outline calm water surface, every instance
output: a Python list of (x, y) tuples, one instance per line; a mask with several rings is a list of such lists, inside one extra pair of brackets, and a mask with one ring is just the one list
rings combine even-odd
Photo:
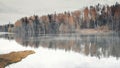
[(36, 53), (27, 57), (20, 62), (12, 64), (6, 67), (7, 68), (119, 68), (120, 66), (120, 34), (118, 33), (109, 34), (85, 35), (79, 35), (75, 34), (71, 35), (58, 35), (52, 36), (54, 35), (46, 36), (41, 36), (37, 35), (33, 36), (22, 35), (8, 34), (1, 34), (0, 37), (0, 54), (4, 54), (15, 51), (30, 50), (34, 50)]

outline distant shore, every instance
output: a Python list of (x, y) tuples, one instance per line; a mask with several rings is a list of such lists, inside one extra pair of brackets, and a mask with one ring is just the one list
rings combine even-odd
[(95, 34), (103, 34), (112, 33), (116, 31), (109, 30), (105, 30), (93, 29), (81, 29), (79, 32), (79, 34), (85, 35), (88, 34), (86, 35)]
[(0, 32), (0, 35), (7, 34), (13, 34), (15, 33), (7, 32)]
[[(98, 34), (102, 34), (115, 33), (116, 31), (109, 30), (105, 30), (95, 29), (80, 29), (79, 31), (72, 33), (60, 33), (61, 36), (62, 35), (67, 35), (76, 34), (80, 35), (78, 34), (83, 35), (89, 35), (93, 34), (91, 35)], [(7, 34), (15, 34), (17, 33), (11, 32), (0, 32), (0, 35)], [(42, 36), (43, 35), (43, 36), (46, 35), (53, 35), (51, 36), (55, 35), (59, 35), (59, 34), (38, 34)]]

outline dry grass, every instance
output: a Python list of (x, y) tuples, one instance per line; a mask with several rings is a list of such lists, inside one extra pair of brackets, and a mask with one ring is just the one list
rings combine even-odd
[(81, 34), (99, 34), (97, 33), (103, 34), (108, 32), (112, 32), (105, 26), (101, 27), (100, 27), (96, 29), (82, 29), (78, 32)]
[(15, 63), (20, 61), (26, 57), (31, 54), (34, 54), (35, 52), (31, 50), (26, 50), (26, 51), (12, 52), (8, 54), (4, 54), (0, 55), (0, 68), (6, 68), (4, 67), (10, 64)]

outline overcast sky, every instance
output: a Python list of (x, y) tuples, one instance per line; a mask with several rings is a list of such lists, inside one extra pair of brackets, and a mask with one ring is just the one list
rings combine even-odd
[(28, 16), (32, 16), (32, 15), (36, 14), (40, 16), (45, 14), (45, 15), (49, 13), (50, 15), (50, 13), (54, 13), (56, 11), (57, 13), (67, 11), (71, 11), (85, 7), (85, 6), (94, 5), (98, 4), (98, 3), (111, 5), (114, 4), (116, 3), (114, 2), (119, 2), (120, 4), (120, 0), (0, 0), (0, 26), (1, 24), (5, 24), (9, 23), (10, 20), (11, 23), (15, 23), (14, 22), (22, 17)]

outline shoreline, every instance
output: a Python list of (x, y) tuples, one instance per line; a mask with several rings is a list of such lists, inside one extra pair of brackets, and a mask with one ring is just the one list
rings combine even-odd
[(109, 30), (105, 30), (93, 29), (82, 29), (77, 33), (84, 35), (89, 35), (93, 34), (91, 35), (100, 34), (106, 34), (113, 33), (117, 33), (115, 31)]
[[(103, 34), (116, 33), (120, 33), (115, 31), (110, 30), (106, 30), (94, 29), (79, 29), (81, 30), (76, 30), (76, 32), (71, 33), (67, 32), (69, 33), (62, 33), (58, 34), (60, 33), (56, 34), (39, 34), (37, 35), (44, 36), (49, 36), (60, 35), (60, 36), (64, 35), (68, 36), (66, 35), (96, 35)], [(9, 32), (0, 32), (0, 35), (9, 34), (18, 34), (19, 36), (19, 33)]]

